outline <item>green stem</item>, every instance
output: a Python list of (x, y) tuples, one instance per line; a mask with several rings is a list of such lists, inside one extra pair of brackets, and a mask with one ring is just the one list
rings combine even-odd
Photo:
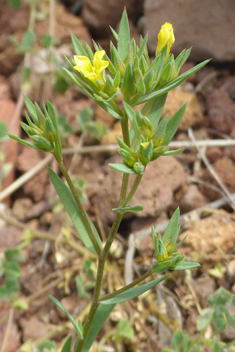
[(83, 207), (75, 188), (71, 179), (64, 164), (60, 159), (55, 156), (59, 166), (66, 180), (73, 195), (80, 212), (86, 228), (88, 232), (90, 238), (93, 244), (98, 255), (101, 253), (101, 249), (96, 239), (89, 222), (88, 219), (87, 215)]
[(153, 272), (151, 268), (149, 271), (148, 271), (144, 274), (129, 284), (114, 292), (103, 296), (103, 297), (100, 298), (100, 301), (103, 301), (114, 297), (121, 293), (122, 293), (135, 286), (143, 281), (148, 277), (152, 275)]
[[(114, 220), (113, 224), (108, 237), (104, 248), (100, 254), (99, 259), (97, 276), (94, 294), (91, 306), (86, 322), (84, 326), (83, 335), (84, 339), (79, 341), (75, 352), (81, 352), (88, 334), (91, 325), (95, 314), (99, 305), (99, 299), (102, 286), (105, 263), (109, 253), (110, 248), (115, 237), (121, 222), (123, 214), (117, 213)], [(127, 205), (134, 195), (140, 181), (141, 177), (139, 175), (135, 178), (139, 181), (137, 183), (135, 179), (135, 181), (129, 194), (127, 198), (126, 197), (128, 181), (128, 177), (124, 173), (123, 179), (120, 198), (119, 205)], [(123, 198), (125, 201), (123, 202)]]
[(136, 192), (141, 180), (143, 175), (137, 175), (135, 179), (134, 183), (122, 207), (124, 207), (128, 205), (130, 201), (133, 197), (135, 193)]

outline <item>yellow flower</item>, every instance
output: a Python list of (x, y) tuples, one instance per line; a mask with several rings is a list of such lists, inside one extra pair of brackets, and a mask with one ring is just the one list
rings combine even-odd
[(166, 44), (168, 44), (167, 51), (167, 55), (168, 57), (171, 47), (175, 41), (172, 24), (171, 24), (167, 22), (165, 24), (161, 26), (161, 29), (158, 35), (158, 43), (156, 51), (156, 55)]
[(99, 80), (104, 85), (104, 81), (102, 75), (103, 70), (104, 70), (108, 67), (109, 63), (108, 61), (102, 60), (102, 59), (105, 54), (105, 50), (101, 50), (94, 53), (93, 62), (87, 57), (86, 56), (82, 56), (74, 55), (74, 62), (75, 64), (74, 69), (81, 73), (90, 80), (98, 87), (97, 80)]

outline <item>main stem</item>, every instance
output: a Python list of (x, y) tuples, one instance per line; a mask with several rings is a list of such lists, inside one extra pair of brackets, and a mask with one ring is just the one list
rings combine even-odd
[[(97, 275), (95, 288), (91, 306), (87, 319), (84, 326), (83, 333), (83, 340), (80, 340), (78, 344), (75, 352), (81, 352), (87, 337), (90, 328), (95, 314), (99, 305), (99, 300), (102, 287), (104, 270), (106, 260), (108, 256), (110, 248), (119, 228), (123, 215), (122, 213), (117, 212), (111, 229), (109, 234), (105, 245), (99, 256), (99, 259)], [(129, 176), (128, 174), (123, 174), (121, 190), (119, 203), (119, 207), (126, 206), (129, 202), (133, 196), (138, 186), (141, 177), (137, 176), (138, 181), (137, 183), (136, 179), (129, 194), (127, 195)], [(129, 146), (130, 144), (129, 132), (128, 123), (128, 119), (126, 114), (121, 121), (124, 142)]]

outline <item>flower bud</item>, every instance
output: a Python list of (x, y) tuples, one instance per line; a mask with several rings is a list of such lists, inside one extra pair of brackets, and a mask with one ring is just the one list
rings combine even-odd
[(140, 162), (136, 162), (133, 166), (133, 170), (138, 174), (143, 174), (145, 168), (143, 164)]
[(171, 47), (173, 44), (175, 40), (172, 24), (171, 24), (167, 22), (165, 24), (161, 26), (161, 29), (158, 35), (158, 44), (156, 50), (156, 55), (161, 51), (166, 44), (167, 44), (167, 56), (169, 55)]

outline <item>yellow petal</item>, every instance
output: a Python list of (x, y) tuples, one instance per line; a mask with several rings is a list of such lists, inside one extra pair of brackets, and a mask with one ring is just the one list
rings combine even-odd
[(104, 50), (100, 50), (100, 51), (95, 52), (93, 60), (93, 66), (94, 66), (97, 73), (99, 72), (100, 73), (106, 68), (108, 67), (109, 63), (108, 61), (102, 60), (103, 56), (105, 55), (105, 51)]
[(74, 55), (74, 62), (75, 64), (74, 69), (76, 69), (78, 71), (83, 73), (83, 74), (88, 71), (88, 72), (92, 72), (92, 66), (91, 62), (89, 58), (85, 56), (82, 56)]

